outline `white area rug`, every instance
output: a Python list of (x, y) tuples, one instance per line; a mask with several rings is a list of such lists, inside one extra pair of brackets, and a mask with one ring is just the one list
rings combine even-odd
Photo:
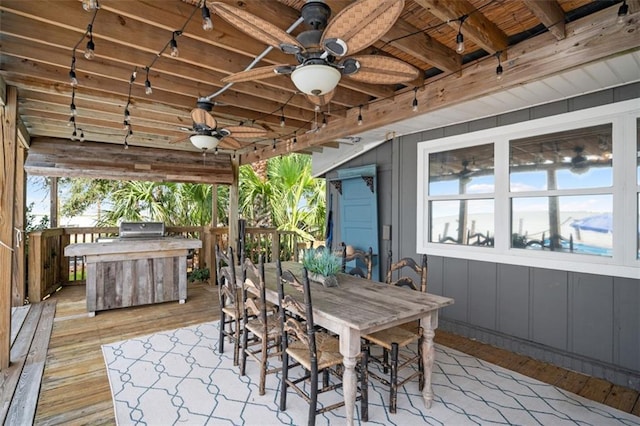
[[(289, 391), (286, 412), (279, 412), (279, 375), (268, 375), (266, 395), (258, 396), (258, 365), (254, 362), (247, 360), (247, 376), (241, 377), (232, 361), (232, 344), (225, 344), (225, 354), (217, 353), (218, 322), (211, 322), (102, 346), (110, 382), (117, 422), (121, 425), (137, 424), (152, 425), (306, 425), (308, 405), (293, 392)], [(386, 409), (388, 389), (372, 379), (369, 388), (369, 422), (362, 424), (407, 425), (424, 424), (439, 425), (507, 424), (530, 425), (640, 425), (640, 418), (589, 400), (445, 347), (437, 346), (433, 378), (434, 401), (431, 409), (426, 410), (416, 382), (407, 384), (398, 394), (398, 412), (390, 415)], [(317, 425), (345, 424), (344, 407), (317, 417)], [(327, 404), (343, 397), (334, 391), (331, 400), (320, 401)]]

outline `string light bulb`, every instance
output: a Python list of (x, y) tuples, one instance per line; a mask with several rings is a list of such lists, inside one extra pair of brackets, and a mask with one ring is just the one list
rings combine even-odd
[(293, 144), (297, 144), (297, 134), (298, 133), (294, 132)]
[(206, 1), (203, 1), (202, 8), (202, 27), (204, 31), (212, 31), (213, 27), (213, 23), (211, 19), (210, 12), (206, 5)]
[(502, 53), (501, 51), (497, 51), (495, 55), (498, 60), (498, 64), (496, 68), (496, 79), (497, 81), (501, 81), (503, 77), (503, 68), (501, 64), (501, 59), (500, 57)]
[(71, 116), (68, 121), (67, 126), (70, 127), (73, 125), (75, 125), (75, 117), (73, 116)]
[(322, 128), (326, 128), (328, 123), (327, 124), (327, 119), (325, 114), (323, 112), (323, 117), (321, 126)]
[(85, 137), (84, 133), (82, 129), (80, 129), (80, 142), (84, 142), (85, 141)]
[(462, 26), (468, 15), (464, 15), (459, 18), (460, 22), (459, 30), (457, 35), (456, 38), (456, 51), (458, 54), (462, 54), (465, 50), (464, 37), (461, 31)]
[(179, 31), (174, 31), (172, 37), (170, 41), (170, 56), (175, 58), (179, 56), (179, 52), (177, 44), (175, 37), (180, 35), (182, 33)]
[(98, 1), (96, 0), (82, 0), (82, 5), (84, 10), (87, 11), (94, 10), (98, 8)]
[(418, 110), (418, 106), (417, 93), (418, 89), (416, 86), (414, 89), (414, 97), (412, 103), (412, 110), (413, 112), (417, 112)]
[(92, 24), (89, 24), (88, 27), (87, 31), (89, 35), (89, 40), (86, 45), (85, 51), (84, 52), (84, 56), (87, 60), (91, 60), (95, 58), (95, 44), (93, 40), (92, 28)]
[(274, 151), (275, 153), (276, 149), (276, 140), (274, 137), (272, 147), (272, 151)]
[(124, 115), (124, 119), (127, 121), (129, 120), (131, 115), (129, 110), (127, 105), (127, 107), (125, 107)]
[(70, 111), (73, 116), (77, 116), (77, 111), (76, 106), (73, 100), (70, 105)]
[(146, 71), (145, 90), (145, 94), (147, 95), (151, 95), (153, 92), (150, 80), (149, 79), (149, 69), (147, 66)]
[(77, 87), (78, 83), (78, 81), (76, 75), (75, 70), (72, 68), (69, 72), (70, 83), (72, 87)]
[(281, 108), (280, 126), (280, 127), (284, 127), (285, 125), (285, 117), (283, 112), (283, 108)]
[(362, 109), (362, 105), (360, 105), (359, 108), (359, 112), (358, 116), (357, 121), (358, 126), (361, 126), (363, 124)]
[(217, 146), (214, 150), (214, 155), (218, 155), (219, 150), (218, 150)]
[(624, 24), (626, 16), (628, 15), (629, 9), (626, 0), (623, 0), (623, 2), (621, 6), (620, 6), (618, 10), (618, 14), (617, 23), (620, 24)]

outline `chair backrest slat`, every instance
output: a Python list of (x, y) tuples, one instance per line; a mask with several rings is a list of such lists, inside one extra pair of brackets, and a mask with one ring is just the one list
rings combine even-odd
[[(389, 249), (388, 256), (388, 270), (386, 278), (386, 283), (391, 285), (408, 287), (426, 293), (427, 291), (427, 255), (423, 253), (420, 266), (418, 265), (414, 259), (409, 257), (405, 257), (394, 263), (392, 257), (392, 253)], [(416, 280), (413, 276), (403, 275), (409, 271), (420, 280), (416, 284)], [(401, 277), (394, 280), (394, 274)]]

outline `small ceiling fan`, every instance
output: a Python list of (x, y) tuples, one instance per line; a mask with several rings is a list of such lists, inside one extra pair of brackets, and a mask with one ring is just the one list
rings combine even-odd
[(342, 10), (330, 22), (331, 8), (322, 1), (307, 1), (302, 8), (301, 15), (305, 22), (311, 29), (300, 33), (296, 38), (273, 24), (248, 12), (220, 2), (209, 3), (216, 14), (250, 36), (295, 57), (298, 65), (285, 64), (255, 68), (230, 75), (221, 81), (233, 83), (263, 79), (279, 75), (290, 75), (294, 84), (313, 104), (322, 106), (331, 101), (337, 85), (343, 75), (360, 82), (374, 84), (395, 84), (408, 82), (419, 78), (419, 70), (398, 59), (380, 55), (346, 56), (359, 52), (374, 43), (392, 27), (402, 12), (404, 5), (404, 0), (358, 0)]
[[(244, 145), (234, 138), (258, 138), (263, 137), (267, 134), (264, 129), (248, 126), (230, 126), (223, 128), (219, 128), (216, 120), (210, 113), (214, 104), (206, 98), (199, 98), (197, 102), (197, 107), (192, 110), (190, 114), (193, 122), (193, 127), (185, 129), (193, 133), (188, 138), (194, 146), (206, 153), (206, 152), (217, 148), (219, 144), (222, 148), (233, 149), (238, 149)], [(186, 137), (170, 143), (178, 143), (187, 139)]]

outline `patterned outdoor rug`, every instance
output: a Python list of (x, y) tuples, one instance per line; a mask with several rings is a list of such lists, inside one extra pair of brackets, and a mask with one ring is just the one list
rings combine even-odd
[[(258, 365), (254, 362), (247, 360), (247, 376), (241, 377), (232, 362), (233, 346), (226, 343), (224, 355), (217, 354), (218, 322), (211, 322), (102, 346), (110, 382), (118, 424), (180, 425), (306, 425), (308, 405), (292, 391), (288, 393), (287, 410), (279, 413), (279, 375), (268, 375), (266, 395), (258, 396)], [(386, 408), (388, 389), (372, 379), (369, 388), (369, 422), (362, 424), (407, 425), (423, 424), (440, 425), (496, 424), (545, 425), (640, 425), (640, 418), (592, 401), (448, 348), (438, 345), (433, 373), (433, 387), (435, 398), (431, 409), (426, 409), (416, 381), (408, 384), (399, 391), (397, 414), (389, 414)], [(317, 417), (317, 424), (345, 424), (344, 407)], [(337, 392), (330, 392), (332, 400), (323, 399), (321, 403), (331, 403), (343, 397)], [(359, 416), (359, 402), (356, 410)]]

